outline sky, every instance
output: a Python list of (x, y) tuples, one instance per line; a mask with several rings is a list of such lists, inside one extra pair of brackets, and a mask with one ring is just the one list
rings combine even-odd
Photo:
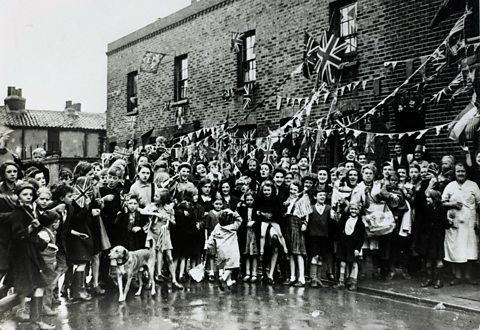
[(22, 93), (26, 100), (26, 108), (37, 110), (63, 110), (66, 100), (81, 103), (83, 112), (105, 112), (106, 105), (107, 44), (148, 24), (159, 18), (164, 17), (190, 4), (190, 0), (0, 0), (0, 105), (7, 94), (7, 86), (22, 88)]

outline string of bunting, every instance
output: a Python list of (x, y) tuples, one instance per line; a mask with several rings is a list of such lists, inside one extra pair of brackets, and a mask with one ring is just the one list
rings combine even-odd
[(384, 105), (387, 101), (395, 96), (405, 85), (409, 84), (411, 79), (420, 72), (423, 71), (427, 64), (431, 59), (437, 59), (439, 55), (440, 49), (446, 45), (452, 36), (464, 29), (465, 21), (466, 17), (472, 13), (470, 9), (466, 9), (465, 13), (459, 18), (447, 36), (442, 42), (435, 50), (434, 52), (427, 56), (421, 65), (401, 84), (388, 95), (384, 98), (375, 106), (359, 117), (350, 123), (348, 126), (352, 126), (358, 123), (362, 120), (371, 115), (375, 114), (378, 108)]

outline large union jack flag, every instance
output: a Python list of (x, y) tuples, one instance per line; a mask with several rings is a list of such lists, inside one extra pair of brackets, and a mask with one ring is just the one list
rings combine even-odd
[(339, 38), (334, 35), (323, 31), (321, 39), (319, 43), (306, 32), (305, 33), (304, 71), (304, 76), (310, 79), (314, 70), (318, 75), (318, 79), (329, 84), (334, 82), (333, 72), (333, 68), (339, 69), (342, 61), (341, 55), (347, 48), (347, 43), (339, 43)]

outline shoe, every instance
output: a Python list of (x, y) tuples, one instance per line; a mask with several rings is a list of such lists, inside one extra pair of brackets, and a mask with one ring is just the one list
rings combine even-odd
[(39, 328), (37, 329), (44, 330), (52, 330), (56, 329), (56, 326), (48, 324), (42, 321), (37, 321), (35, 322), (31, 322), (34, 324)]
[(37, 297), (33, 296), (31, 300), (30, 307), (30, 319), (31, 323), (35, 325), (41, 330), (52, 330), (56, 329), (56, 327), (52, 325), (46, 323), (42, 321), (41, 316), (42, 316), (43, 302), (43, 297)]
[(96, 286), (91, 289), (91, 290), (93, 294), (101, 296), (105, 294), (105, 290), (99, 286)]
[(332, 272), (327, 271), (326, 274), (327, 279), (330, 281), (334, 281), (335, 279), (335, 278)]
[(333, 286), (334, 289), (345, 289), (345, 284), (343, 280), (339, 281), (336, 285)]
[(162, 283), (166, 281), (166, 279), (163, 275), (159, 274), (161, 275), (156, 275), (154, 278), (155, 282)]
[(436, 280), (433, 286), (434, 289), (439, 289), (443, 287), (443, 284), (441, 280)]
[(183, 290), (184, 289), (183, 285), (179, 284), (181, 283), (176, 282), (172, 282), (172, 286), (179, 290)]
[(256, 277), (255, 275), (250, 278), (250, 283), (257, 283), (258, 280), (257, 275)]
[(52, 309), (48, 306), (44, 305), (46, 306), (43, 306), (43, 313), (41, 313), (45, 316), (54, 316), (58, 315), (58, 312)]
[(292, 286), (297, 287), (305, 287), (305, 281), (301, 282), (303, 281), (298, 281)]
[(225, 291), (225, 287), (227, 286), (225, 280), (223, 278), (219, 278), (219, 288), (221, 291)]
[(451, 280), (450, 285), (450, 286), (454, 286), (460, 284), (461, 280), (459, 278), (455, 278)]
[(243, 277), (242, 281), (245, 282), (249, 282), (251, 278), (250, 275), (245, 275), (247, 276)]
[(275, 283), (274, 279), (269, 277), (268, 276), (267, 283), (267, 284), (272, 285), (276, 284)]
[(434, 282), (430, 279), (426, 279), (421, 283), (421, 287), (427, 287), (432, 285), (433, 283)]
[(295, 282), (295, 280), (289, 279), (287, 280), (282, 283), (282, 285), (287, 286), (292, 286)]
[(91, 297), (85, 290), (82, 286), (84, 272), (76, 271), (73, 275), (72, 280), (71, 291), (72, 297), (72, 301), (90, 301)]
[(355, 279), (350, 279), (350, 282), (347, 288), (350, 291), (357, 291), (357, 280)]

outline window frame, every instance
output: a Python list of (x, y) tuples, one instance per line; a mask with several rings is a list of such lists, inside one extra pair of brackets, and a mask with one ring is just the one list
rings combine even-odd
[[(184, 54), (179, 56), (175, 57), (174, 64), (174, 72), (175, 76), (174, 87), (174, 97), (175, 101), (188, 100), (189, 94), (188, 92), (189, 86), (188, 87), (189, 75), (188, 54)], [(183, 73), (186, 72), (186, 78), (183, 78)], [(186, 67), (183, 69), (183, 63), (186, 63)]]
[[(242, 45), (241, 50), (238, 54), (238, 87), (241, 87), (248, 83), (254, 84), (257, 80), (257, 58), (256, 54), (257, 38), (255, 30), (251, 30), (243, 33), (242, 40), (243, 41)], [(248, 40), (253, 37), (254, 38), (252, 47), (247, 47)], [(248, 58), (248, 50), (252, 49), (253, 58)], [(245, 76), (245, 75), (248, 71), (248, 81)], [(255, 79), (251, 79), (250, 75), (253, 73), (253, 78)], [(249, 67), (253, 62), (253, 68)]]
[[(358, 47), (359, 49), (358, 40), (358, 0), (344, 0), (342, 1), (337, 1), (331, 4), (330, 13), (331, 29), (336, 36), (340, 38), (341, 42), (347, 42), (351, 48), (353, 44), (345, 40), (352, 38), (355, 40), (355, 49), (350, 51), (344, 51), (344, 57), (349, 58), (353, 57), (358, 54)], [(355, 7), (355, 15), (354, 19), (343, 22), (341, 20), (341, 10), (352, 5), (356, 6)], [(355, 27), (355, 32), (346, 35), (342, 35), (342, 23), (348, 23), (353, 20)]]
[[(127, 74), (127, 114), (132, 114), (136, 112), (135, 109), (137, 109), (138, 105), (138, 71), (132, 71)], [(131, 100), (134, 96), (136, 98), (134, 103)]]

